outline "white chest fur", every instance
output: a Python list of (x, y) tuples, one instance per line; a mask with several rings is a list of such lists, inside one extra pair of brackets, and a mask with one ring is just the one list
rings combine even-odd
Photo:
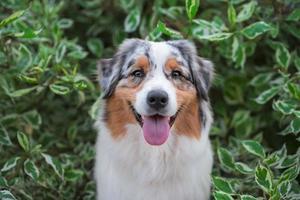
[(95, 176), (97, 184), (97, 199), (100, 200), (194, 200), (205, 200), (209, 198), (210, 192), (210, 176), (213, 160), (212, 152), (207, 133), (202, 134), (200, 140), (190, 138), (171, 133), (167, 142), (160, 146), (151, 146), (145, 142), (141, 129), (138, 125), (128, 125), (127, 130), (127, 134), (119, 140), (112, 139), (109, 131), (103, 122), (97, 121), (97, 127), (99, 132), (96, 147), (96, 155)]

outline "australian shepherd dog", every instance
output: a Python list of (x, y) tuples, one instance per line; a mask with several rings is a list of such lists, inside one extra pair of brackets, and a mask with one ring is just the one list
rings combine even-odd
[(211, 62), (198, 56), (195, 46), (192, 42), (185, 40), (154, 42), (136, 39), (130, 39), (123, 41), (113, 58), (100, 60), (98, 65), (100, 85), (102, 92), (102, 97), (100, 113), (96, 125), (98, 136), (96, 147), (95, 177), (97, 185), (97, 200), (207, 200), (210, 196), (211, 174), (213, 158), (209, 136), (209, 131), (213, 120), (210, 108), (208, 93), (213, 74), (213, 66)]

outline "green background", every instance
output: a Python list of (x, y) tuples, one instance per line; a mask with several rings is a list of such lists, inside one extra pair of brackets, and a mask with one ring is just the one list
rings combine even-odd
[(96, 0), (0, 0), (0, 199), (95, 199), (95, 184), (93, 180), (94, 146), (96, 134), (93, 125), (98, 108), (100, 91), (97, 80), (96, 62), (100, 58), (109, 58), (124, 39), (135, 37), (156, 41), (170, 39), (188, 39), (194, 41), (200, 55), (214, 61), (216, 74), (210, 94), (215, 121), (211, 133), (215, 156), (213, 179), (212, 198), (222, 200), (241, 199), (245, 200), (260, 199), (300, 199), (299, 173), (300, 167), (299, 133), (300, 127), (300, 0), (262, 0), (258, 1), (232, 0), (156, 0), (152, 1), (140, 0), (116, 0), (112, 1)]

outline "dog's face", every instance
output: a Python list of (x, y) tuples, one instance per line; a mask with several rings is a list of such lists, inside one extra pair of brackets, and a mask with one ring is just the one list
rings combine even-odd
[(131, 39), (123, 42), (118, 51), (112, 59), (104, 59), (99, 62), (100, 83), (103, 93), (103, 98), (107, 99), (103, 117), (114, 138), (120, 137), (126, 133), (126, 125), (131, 124), (138, 124), (143, 131), (144, 137), (147, 142), (152, 145), (162, 145), (167, 139), (171, 130), (174, 130), (174, 134), (180, 134), (195, 138), (199, 138), (202, 124), (201, 113), (201, 101), (208, 101), (208, 91), (212, 77), (213, 69), (211, 62), (198, 57), (194, 46), (191, 42), (184, 40), (161, 42), (152, 42), (135, 39)]

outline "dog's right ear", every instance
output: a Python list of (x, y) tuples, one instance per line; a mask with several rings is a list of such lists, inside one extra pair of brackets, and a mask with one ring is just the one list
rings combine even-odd
[(121, 78), (122, 78), (122, 68), (127, 65), (126, 64), (128, 61), (127, 57), (133, 54), (135, 50), (143, 41), (138, 39), (126, 39), (119, 47), (117, 52), (112, 58), (106, 59), (102, 59), (97, 63), (98, 73), (98, 77), (102, 93), (102, 98), (107, 98), (112, 95), (112, 94)]
[(110, 59), (102, 59), (98, 61), (97, 66), (98, 74), (98, 78), (100, 85), (101, 89), (103, 92), (106, 91), (109, 86), (109, 80), (112, 74), (113, 68), (112, 64), (113, 66), (112, 58), (108, 58)]
[(101, 59), (100, 62), (99, 60), (97, 65), (98, 71), (98, 77), (102, 94), (102, 98), (107, 98), (112, 95), (112, 94), (116, 87), (118, 83), (121, 78), (121, 67), (119, 68), (115, 67), (117, 58), (114, 56), (113, 58), (105, 59)]

